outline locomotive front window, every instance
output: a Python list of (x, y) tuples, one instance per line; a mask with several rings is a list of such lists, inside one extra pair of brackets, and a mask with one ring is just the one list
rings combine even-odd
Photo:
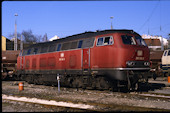
[(137, 36), (135, 38), (138, 44), (139, 45), (143, 46), (147, 46), (147, 45), (143, 39), (141, 37)]
[(122, 35), (121, 37), (124, 44), (129, 45), (136, 45), (136, 43), (133, 37), (133, 36)]

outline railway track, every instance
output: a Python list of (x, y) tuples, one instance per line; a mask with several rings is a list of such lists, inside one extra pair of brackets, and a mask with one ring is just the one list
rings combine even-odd
[(54, 106), (52, 107), (56, 106), (60, 108), (68, 108), (74, 111), (80, 111), (78, 110), (83, 111), (95, 111), (94, 106), (90, 105), (82, 104), (79, 103), (75, 104), (77, 103), (65, 102), (60, 102), (62, 101), (58, 102), (53, 100), (47, 100), (35, 98), (21, 97), (14, 96), (4, 95), (3, 93), (2, 98), (3, 100), (14, 101), (18, 102), (22, 102), (32, 104), (37, 104), (45, 106)]
[[(43, 108), (38, 111), (44, 111), (43, 109), (47, 109), (45, 111), (50, 111), (49, 107), (54, 109), (52, 110), (55, 111), (78, 111), (87, 112), (94, 111), (103, 112), (112, 111), (170, 111), (170, 99), (169, 101), (170, 94), (166, 94), (149, 92), (138, 92), (124, 93), (107, 91), (85, 90), (78, 90), (74, 88), (61, 88), (60, 94), (59, 91), (58, 93), (57, 87), (38, 85), (28, 84), (24, 81), (24, 86), (25, 86), (23, 91), (18, 91), (18, 87), (17, 82), (20, 82), (18, 81), (12, 81), (4, 82), (3, 80), (2, 85), (2, 93), (5, 97), (2, 97), (2, 103), (6, 105), (7, 103), (10, 104), (14, 102), (17, 103), (26, 103), (30, 105), (30, 104), (42, 106), (42, 107)], [(6, 97), (14, 97), (19, 98), (23, 100), (22, 98), (27, 98), (33, 100), (44, 101), (42, 105), (42, 103), (38, 103), (27, 101), (13, 100)], [(50, 101), (52, 103), (62, 102), (64, 104), (71, 104), (77, 106), (81, 106), (81, 107), (74, 107), (68, 106), (54, 105), (46, 104)], [(85, 105), (88, 108), (80, 108)], [(169, 87), (165, 89), (169, 91), (170, 91)], [(36, 108), (31, 106), (31, 109), (36, 109)], [(15, 104), (11, 104), (14, 105), (15, 107)], [(20, 111), (22, 110), (17, 110)]]
[[(137, 106), (136, 107), (132, 106), (128, 106), (124, 105), (126, 106), (111, 104), (105, 104), (93, 103), (89, 103), (87, 104), (89, 105), (80, 103), (64, 102), (57, 102), (53, 100), (45, 100), (34, 98), (20, 97), (12, 96), (2, 95), (3, 102), (14, 103), (14, 100), (16, 104), (18, 102), (22, 103), (21, 102), (29, 104), (38, 104), (45, 107), (52, 107), (54, 109), (59, 109), (56, 111), (63, 111), (64, 109), (68, 111), (73, 111), (78, 112), (76, 111), (86, 112), (90, 112), (95, 111), (99, 112), (116, 111), (170, 111), (165, 109), (160, 109), (148, 108)], [(31, 108), (32, 110), (32, 107)]]

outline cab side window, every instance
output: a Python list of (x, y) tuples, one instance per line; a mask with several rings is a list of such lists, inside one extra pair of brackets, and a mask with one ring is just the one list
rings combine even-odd
[(113, 41), (112, 37), (105, 37), (104, 44), (105, 45), (110, 45), (114, 42)]
[(97, 46), (103, 45), (103, 38), (98, 38)]
[(113, 43), (113, 37), (109, 36), (107, 37), (102, 37), (98, 38), (97, 45), (97, 46), (108, 45), (112, 45)]

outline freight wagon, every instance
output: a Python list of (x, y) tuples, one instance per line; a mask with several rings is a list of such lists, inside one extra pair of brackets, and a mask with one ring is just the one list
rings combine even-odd
[(1, 75), (2, 73), (1, 78), (2, 80), (13, 79), (15, 75), (17, 60), (17, 56), (18, 58), (19, 51), (16, 51), (8, 50), (6, 51), (2, 51), (2, 55), (1, 70)]

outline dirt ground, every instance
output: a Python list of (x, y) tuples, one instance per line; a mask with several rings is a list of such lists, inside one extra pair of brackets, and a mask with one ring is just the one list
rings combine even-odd
[[(105, 91), (87, 90), (68, 88), (60, 88), (60, 92), (58, 91), (58, 87), (47, 86), (39, 85), (28, 84), (28, 83), (23, 81), (24, 85), (24, 90), (19, 92), (18, 87), (18, 83), (22, 81), (2, 81), (2, 94), (21, 97), (37, 98), (40, 99), (51, 100), (67, 102), (77, 103), (81, 103), (95, 106), (94, 110), (98, 111), (102, 111), (106, 112), (111, 111), (170, 111), (170, 98), (151, 97), (139, 95), (140, 94), (144, 94), (149, 92), (137, 92), (125, 93), (117, 92)], [(66, 112), (73, 112), (75, 111), (88, 112), (88, 110), (82, 110), (52, 106), (36, 104), (20, 102), (2, 99), (2, 112), (55, 112), (63, 111)], [(170, 91), (170, 88), (165, 88), (165, 89)], [(165, 94), (169, 96), (170, 96), (170, 94)]]

